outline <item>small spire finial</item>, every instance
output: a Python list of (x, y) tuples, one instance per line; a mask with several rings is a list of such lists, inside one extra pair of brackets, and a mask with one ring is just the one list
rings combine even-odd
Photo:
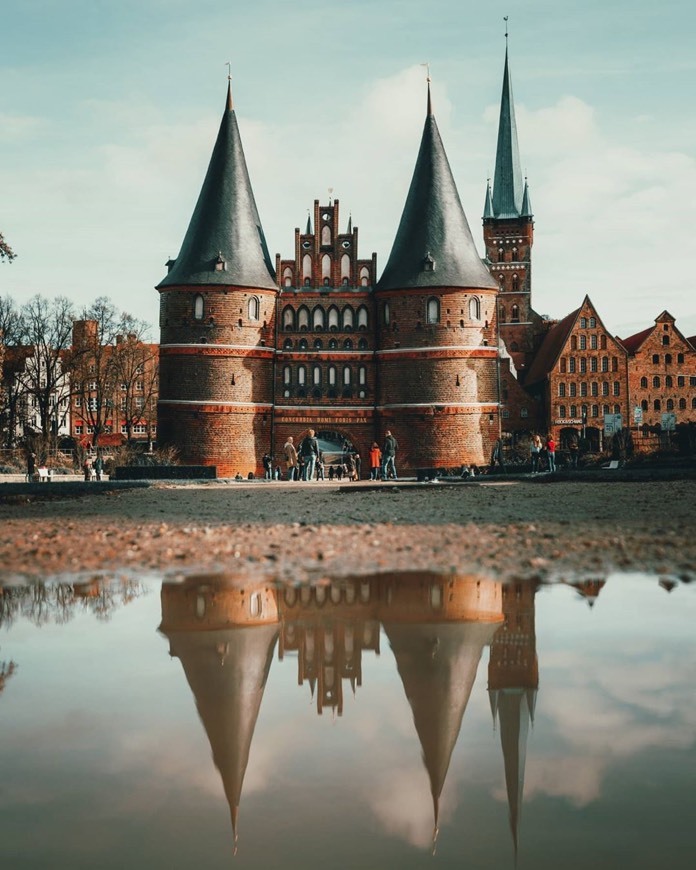
[(508, 36), (508, 17), (510, 17), (506, 15), (503, 19), (505, 23), (505, 34), (506, 44), (507, 46)]
[(425, 62), (420, 65), (426, 68), (427, 96), (427, 116), (431, 116), (433, 114), (432, 110), (431, 89), (431, 85), (430, 66), (429, 62)]
[(227, 77), (228, 81), (228, 85), (227, 106), (228, 110), (233, 110), (233, 104), (231, 86), (231, 62), (225, 62), (228, 69), (228, 75)]
[(329, 187), (331, 188), (328, 188), (329, 198), (329, 205), (332, 205), (332, 196), (334, 188), (333, 187)]

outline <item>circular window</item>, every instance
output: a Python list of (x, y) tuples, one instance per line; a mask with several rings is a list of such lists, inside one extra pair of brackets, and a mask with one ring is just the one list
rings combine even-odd
[(350, 242), (346, 240), (342, 242), (342, 246), (345, 250), (346, 249), (350, 248)]
[(308, 241), (304, 241), (302, 244), (303, 249), (308, 249), (311, 247), (311, 243)]

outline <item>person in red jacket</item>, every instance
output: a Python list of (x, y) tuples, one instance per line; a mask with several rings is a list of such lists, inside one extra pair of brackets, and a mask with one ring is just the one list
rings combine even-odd
[(546, 438), (546, 443), (545, 445), (547, 454), (548, 464), (548, 468), (549, 472), (556, 472), (555, 453), (556, 445), (551, 434)]
[(370, 451), (370, 480), (378, 480), (380, 475), (382, 453), (377, 443), (373, 442)]

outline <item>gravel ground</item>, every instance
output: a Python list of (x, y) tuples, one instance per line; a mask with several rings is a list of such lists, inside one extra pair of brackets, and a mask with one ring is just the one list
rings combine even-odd
[(158, 484), (139, 489), (88, 491), (81, 497), (62, 497), (59, 485), (52, 485), (50, 498), (28, 501), (26, 497), (0, 498), (0, 580), (54, 576), (66, 573), (128, 570), (139, 574), (225, 570), (240, 575), (296, 580), (380, 571), (435, 570), (478, 573), (498, 579), (535, 577), (546, 581), (568, 576), (599, 577), (611, 570), (639, 570), (691, 580), (696, 576), (696, 480), (637, 483), (526, 480), (392, 486), (269, 483)]

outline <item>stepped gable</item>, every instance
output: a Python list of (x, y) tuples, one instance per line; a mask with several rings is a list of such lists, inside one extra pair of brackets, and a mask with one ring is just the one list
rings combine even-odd
[(439, 287), (466, 287), (497, 290), (497, 284), (483, 264), (475, 246), (431, 107), (430, 92), (428, 87), (428, 108), (416, 165), (399, 226), (389, 259), (377, 287), (380, 291), (401, 289)]
[(187, 285), (230, 285), (275, 290), (276, 282), (249, 177), (231, 95), (231, 87), (228, 86), (227, 103), (204, 182), (178, 257), (171, 264), (170, 271), (156, 289)]
[[(492, 202), (493, 213), (496, 218), (519, 218), (525, 211), (525, 185), (523, 185), (511, 82), (509, 70), (508, 51), (506, 45), (503, 83), (500, 110)], [(527, 191), (526, 211), (531, 215), (529, 196)]]

